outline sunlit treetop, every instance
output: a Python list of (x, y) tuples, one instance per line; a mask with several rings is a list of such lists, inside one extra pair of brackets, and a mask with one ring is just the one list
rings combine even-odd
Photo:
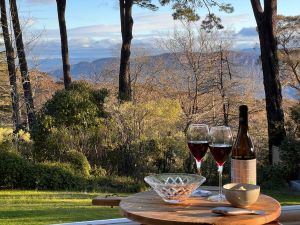
[(173, 4), (172, 5), (173, 13), (172, 15), (175, 20), (197, 21), (201, 18), (200, 17), (197, 12), (197, 9), (202, 8), (206, 8), (208, 12), (208, 14), (202, 22), (201, 28), (209, 32), (215, 28), (218, 29), (222, 29), (224, 28), (222, 24), (221, 23), (221, 19), (218, 17), (213, 13), (211, 13), (211, 8), (216, 7), (221, 11), (228, 13), (232, 13), (234, 9), (232, 5), (227, 3), (222, 2), (218, 0), (159, 0), (161, 5)]
[(142, 8), (151, 9), (149, 10), (155, 11), (159, 8), (154, 4), (152, 4), (152, 0), (133, 0), (133, 3), (141, 7)]
[(209, 15), (213, 15), (210, 11), (211, 8), (216, 7), (221, 11), (228, 13), (232, 13), (234, 9), (232, 5), (227, 3), (222, 2), (218, 0), (159, 0), (161, 5), (173, 4), (172, 5), (172, 9), (174, 10), (173, 15), (172, 13), (174, 19), (182, 19), (190, 21), (196, 21), (200, 19), (200, 17), (197, 12), (198, 7), (199, 8), (207, 8), (208, 12)]

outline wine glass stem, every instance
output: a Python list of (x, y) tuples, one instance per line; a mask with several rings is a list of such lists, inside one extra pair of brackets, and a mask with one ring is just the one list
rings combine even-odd
[(221, 198), (222, 194), (222, 176), (223, 166), (218, 166), (219, 178), (219, 195)]
[(201, 162), (203, 161), (199, 160), (201, 161), (196, 160), (196, 163), (198, 175), (201, 175)]

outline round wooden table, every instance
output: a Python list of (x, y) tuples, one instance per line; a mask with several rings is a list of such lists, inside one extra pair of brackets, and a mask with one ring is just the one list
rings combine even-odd
[(211, 212), (211, 209), (220, 206), (229, 206), (229, 202), (220, 203), (210, 202), (205, 199), (195, 198), (191, 198), (181, 203), (175, 204), (166, 203), (153, 191), (148, 191), (135, 194), (121, 200), (120, 205), (121, 214), (129, 219), (143, 224), (152, 225), (196, 225), (203, 224), (226, 225), (256, 225), (265, 224), (275, 220), (280, 216), (281, 208), (280, 204), (274, 199), (268, 196), (261, 194), (257, 202), (249, 207), (249, 209), (258, 210), (265, 210), (265, 215), (250, 215), (228, 216), (217, 215)]

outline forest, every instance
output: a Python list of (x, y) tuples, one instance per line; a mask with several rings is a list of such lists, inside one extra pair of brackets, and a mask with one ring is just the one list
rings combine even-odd
[[(106, 64), (104, 70), (95, 72), (79, 80), (72, 77), (68, 45), (68, 30), (65, 16), (65, 12), (68, 8), (66, 0), (56, 0), (57, 12), (61, 43), (61, 56), (63, 67), (60, 79), (56, 79), (39, 70), (38, 66), (30, 69), (26, 57), (27, 47), (23, 40), (23, 30), (19, 20), (17, 0), (0, 0), (3, 47), (0, 64), (0, 118), (0, 187), (7, 189), (114, 191), (135, 192), (146, 188), (142, 178), (151, 173), (177, 172), (196, 173), (196, 166), (194, 160), (188, 149), (186, 138), (187, 126), (193, 122), (201, 122), (211, 126), (222, 125), (231, 127), (235, 137), (238, 126), (238, 105), (246, 104), (249, 108), (249, 127), (254, 143), (258, 161), (258, 183), (261, 187), (274, 189), (287, 186), (289, 181), (299, 177), (300, 157), (300, 104), (299, 100), (300, 88), (300, 16), (283, 16), (277, 14), (277, 0), (264, 1), (263, 6), (260, 0), (251, 0), (252, 12), (257, 24), (256, 28), (259, 39), (259, 57), (255, 58), (252, 54), (247, 55), (248, 63), (242, 63), (238, 60), (243, 56), (233, 48), (233, 33), (223, 27), (221, 19), (210, 10), (214, 8), (229, 14), (233, 12), (234, 5), (213, 0), (159, 0), (158, 5), (149, 0), (118, 0), (120, 15), (120, 35), (122, 39), (119, 58)], [(162, 7), (168, 6), (172, 8), (173, 18), (180, 21), (180, 26), (176, 26), (167, 36), (158, 41), (157, 46), (166, 54), (152, 56), (144, 48), (135, 48), (131, 44), (134, 32), (133, 10), (135, 6), (155, 11)], [(218, 185), (218, 176), (215, 163), (211, 155), (207, 154), (202, 169), (208, 185)], [(224, 170), (224, 179), (229, 181), (231, 162), (227, 161)], [(293, 90), (298, 95), (294, 98), (286, 97), (281, 92), (285, 89)], [(199, 8), (205, 9), (207, 13), (206, 18), (198, 13)]]

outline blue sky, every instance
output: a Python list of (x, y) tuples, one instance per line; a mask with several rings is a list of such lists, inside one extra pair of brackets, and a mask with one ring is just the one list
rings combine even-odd
[[(119, 44), (121, 40), (120, 33), (119, 17), (118, 0), (67, 0), (66, 17), (70, 47), (70, 52), (85, 52), (82, 57), (88, 56), (90, 51), (93, 56), (92, 51), (100, 51), (100, 49), (106, 49), (107, 53), (102, 56), (109, 56), (108, 49), (113, 47)], [(44, 52), (40, 52), (42, 48), (37, 44), (39, 50), (35, 49), (34, 54), (40, 53), (42, 57), (46, 54), (49, 57), (55, 57), (59, 55), (59, 51), (54, 50), (59, 44), (58, 24), (56, 10), (56, 0), (20, 0), (17, 2), (20, 11), (20, 15), (27, 25), (25, 34), (29, 40), (32, 34), (38, 34), (40, 38), (39, 42), (43, 42)], [(133, 14), (135, 22), (134, 27), (134, 43), (146, 43), (151, 41), (152, 37), (161, 36), (166, 32), (172, 30), (177, 22), (173, 21), (170, 7), (160, 7), (158, 11), (154, 12), (144, 9), (138, 7), (134, 7)], [(236, 43), (236, 47), (243, 48), (254, 46), (257, 41), (257, 36), (254, 31), (256, 25), (253, 15), (250, 0), (228, 0), (227, 2), (232, 3), (235, 9), (234, 13), (230, 14), (221, 13), (215, 10), (215, 13), (221, 16), (224, 26), (234, 30), (239, 38)], [(278, 0), (278, 13), (286, 15), (295, 15), (300, 14), (300, 0)], [(203, 16), (206, 14), (205, 9), (200, 9), (199, 14)], [(152, 1), (157, 4), (157, 0)]]

